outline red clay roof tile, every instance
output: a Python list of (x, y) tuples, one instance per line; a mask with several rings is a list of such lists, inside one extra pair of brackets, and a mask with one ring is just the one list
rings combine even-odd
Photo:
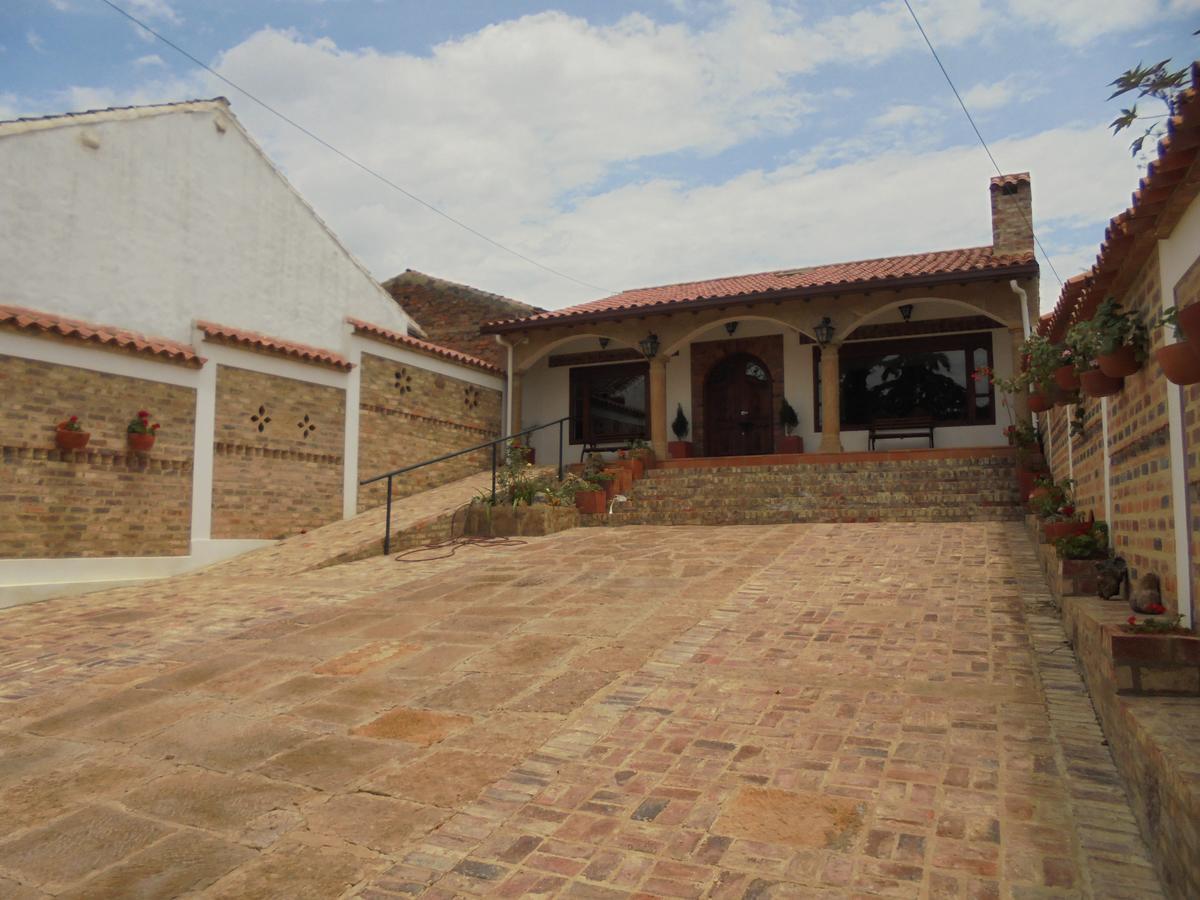
[(784, 294), (829, 293), (828, 288), (866, 289), (877, 283), (902, 281), (914, 283), (949, 275), (995, 271), (999, 273), (1009, 269), (1036, 267), (1033, 253), (997, 257), (989, 246), (914, 254), (745, 275), (630, 290), (600, 300), (518, 319), (484, 323), (482, 329), (485, 333), (554, 324), (577, 317), (606, 318), (610, 314), (615, 318), (624, 313), (720, 299), (737, 300)]
[(149, 336), (108, 325), (92, 323), (47, 312), (11, 305), (0, 305), (0, 325), (30, 332), (39, 332), (103, 345), (140, 354), (155, 356), (165, 360), (195, 367), (203, 366), (204, 361), (190, 345), (164, 338)]
[(503, 374), (503, 370), (483, 360), (456, 350), (422, 340), (357, 319), (348, 317), (346, 321), (354, 328), (355, 332), (381, 341), (450, 360), (497, 374)]
[(196, 321), (196, 327), (203, 331), (207, 339), (250, 347), (254, 349), (278, 354), (309, 363), (327, 366), (344, 371), (349, 371), (353, 365), (341, 355), (320, 348), (267, 336), (256, 332), (233, 328), (206, 321)]
[(1200, 153), (1200, 63), (1192, 63), (1191, 86), (1180, 96), (1175, 115), (1167, 122), (1167, 134), (1157, 144), (1157, 158), (1148, 164), (1147, 173), (1132, 196), (1130, 206), (1110, 220), (1095, 263), (1089, 270), (1066, 280), (1054, 310), (1040, 321), (1038, 332), (1054, 341), (1061, 341), (1072, 323), (1090, 319), (1122, 271), (1137, 271), (1153, 249), (1155, 233), (1160, 226), (1171, 227), (1162, 218), (1170, 206), (1169, 201), (1181, 190), (1196, 191), (1196, 185), (1187, 181), (1185, 175)]

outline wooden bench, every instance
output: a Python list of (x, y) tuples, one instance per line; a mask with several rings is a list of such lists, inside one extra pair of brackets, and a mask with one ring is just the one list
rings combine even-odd
[(934, 448), (934, 419), (930, 416), (912, 416), (900, 418), (876, 418), (871, 423), (869, 433), (869, 450), (874, 451), (877, 439), (928, 438), (930, 448)]

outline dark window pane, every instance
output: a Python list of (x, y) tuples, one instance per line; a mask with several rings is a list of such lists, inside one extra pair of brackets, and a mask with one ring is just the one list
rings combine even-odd
[(613, 443), (646, 435), (647, 417), (647, 367), (643, 362), (625, 365), (571, 368), (571, 434), (573, 443), (590, 442)]

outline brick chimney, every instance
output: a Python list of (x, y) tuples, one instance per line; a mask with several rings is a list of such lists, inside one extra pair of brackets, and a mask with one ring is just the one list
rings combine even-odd
[(990, 190), (993, 242), (993, 252), (997, 255), (1012, 255), (1031, 254), (1034, 250), (1032, 222), (1031, 185), (1029, 172), (994, 176), (990, 183)]

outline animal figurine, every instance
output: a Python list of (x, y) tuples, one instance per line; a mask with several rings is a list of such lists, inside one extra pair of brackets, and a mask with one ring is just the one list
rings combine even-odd
[(1153, 614), (1157, 611), (1162, 609), (1161, 598), (1161, 589), (1159, 577), (1153, 573), (1146, 573), (1139, 578), (1129, 600), (1130, 606), (1136, 613)]
[(1123, 600), (1128, 596), (1129, 580), (1127, 563), (1123, 558), (1118, 556), (1110, 560), (1105, 560), (1097, 563), (1097, 595), (1104, 600)]

